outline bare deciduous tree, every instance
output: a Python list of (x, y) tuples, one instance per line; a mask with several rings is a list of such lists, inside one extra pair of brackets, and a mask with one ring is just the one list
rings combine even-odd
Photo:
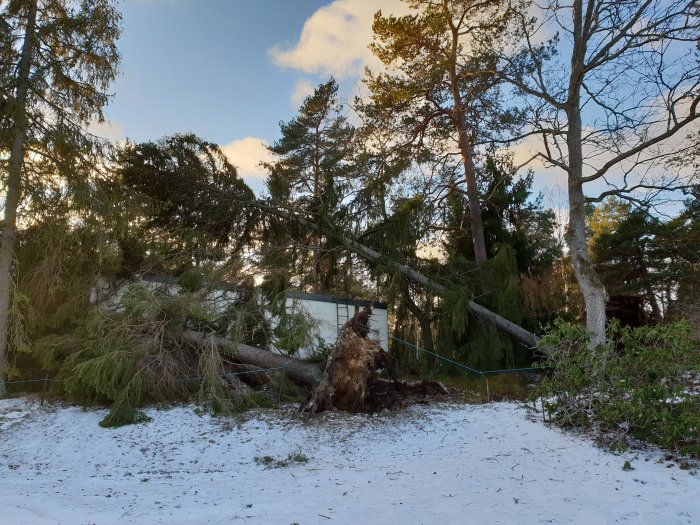
[(606, 291), (593, 268), (588, 254), (585, 204), (613, 195), (644, 205), (663, 192), (687, 188), (692, 182), (693, 174), (666, 171), (667, 159), (690, 147), (685, 131), (697, 134), (700, 74), (697, 50), (700, 22), (698, 0), (573, 0), (566, 2), (552, 1), (538, 7), (542, 16), (537, 20), (524, 13), (520, 14), (520, 31), (515, 36), (515, 52), (502, 57), (501, 75), (525, 101), (530, 115), (530, 134), (542, 139), (533, 159), (538, 158), (547, 166), (559, 168), (567, 174), (569, 215), (566, 237), (576, 276), (585, 299), (588, 329), (593, 335), (592, 345), (605, 341)]

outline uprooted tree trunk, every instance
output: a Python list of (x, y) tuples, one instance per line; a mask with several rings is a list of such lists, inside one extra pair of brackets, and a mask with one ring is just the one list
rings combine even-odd
[(365, 405), (375, 371), (387, 364), (387, 357), (377, 340), (367, 338), (369, 317), (371, 313), (371, 307), (366, 307), (346, 323), (329, 356), (319, 384), (314, 390), (306, 409), (313, 414), (333, 408), (350, 411), (360, 411)]
[(378, 340), (366, 338), (370, 329), (368, 325), (371, 307), (367, 307), (356, 314), (344, 327), (330, 354), (319, 385), (315, 388), (305, 410), (311, 413), (316, 413), (331, 409), (337, 409), (354, 412), (384, 408), (395, 408), (413, 399), (448, 395), (452, 393), (440, 383), (432, 381), (408, 382), (394, 380), (391, 382), (377, 378), (376, 369), (388, 368), (390, 357), (381, 347)]
[(231, 341), (223, 337), (205, 333), (188, 330), (181, 335), (184, 341), (195, 346), (213, 345), (220, 351), (231, 352), (239, 361), (265, 369), (278, 369), (286, 374), (290, 379), (312, 387), (318, 385), (321, 379), (321, 371), (318, 365), (310, 363), (305, 363), (293, 358), (243, 344), (234, 345)]

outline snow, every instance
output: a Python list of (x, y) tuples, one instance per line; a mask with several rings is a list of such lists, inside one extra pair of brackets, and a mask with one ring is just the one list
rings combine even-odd
[[(294, 410), (256, 411), (239, 420), (198, 415), (192, 406), (148, 410), (152, 422), (108, 430), (97, 425), (106, 412), (56, 404), (45, 406), (27, 397), (0, 400), (0, 524), (199, 524), (210, 523), (298, 524), (356, 523), (361, 524), (572, 523), (644, 523), (673, 524), (700, 523), (700, 476), (664, 462), (659, 452), (614, 454), (600, 449), (584, 437), (547, 427), (516, 403), (418, 406), (401, 412), (372, 415), (329, 414), (310, 419), (301, 418)], [(627, 459), (634, 469), (626, 472), (622, 467)]]

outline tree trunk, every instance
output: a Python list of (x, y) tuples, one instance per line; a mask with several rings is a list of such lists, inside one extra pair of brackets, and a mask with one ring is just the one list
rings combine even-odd
[[(458, 145), (462, 159), (464, 171), (470, 222), (470, 229), (474, 252), (474, 258), (477, 263), (486, 261), (487, 257), (479, 194), (476, 181), (473, 156), (474, 152), (473, 143), (469, 136), (466, 121), (466, 114), (460, 90), (460, 80), (457, 75), (456, 66), (458, 59), (458, 51), (460, 36), (457, 26), (450, 23), (452, 37), (449, 73), (450, 77), (450, 89), (454, 106), (452, 113), (453, 124), (458, 134)], [(452, 16), (444, 3), (444, 9), (443, 13), (447, 21)]]
[(33, 0), (29, 6), (26, 28), (18, 69), (16, 93), (14, 103), (12, 138), (7, 177), (5, 206), (0, 245), (0, 396), (6, 395), (6, 387), (4, 381), (7, 371), (7, 348), (9, 311), (12, 277), (12, 267), (17, 227), (17, 212), (21, 193), (22, 171), (25, 149), (25, 143), (28, 121), (26, 110), (31, 60), (34, 42), (37, 12), (37, 0)]
[(188, 330), (182, 334), (183, 341), (196, 346), (204, 346), (208, 344), (214, 344), (221, 351), (229, 351), (242, 362), (266, 369), (278, 369), (295, 381), (311, 386), (315, 386), (321, 381), (321, 371), (318, 365), (300, 362), (299, 360), (247, 345), (240, 344), (234, 349), (231, 340), (205, 333)]
[(467, 197), (469, 209), (470, 229), (473, 245), (475, 261), (478, 263), (487, 261), (487, 256), (483, 224), (481, 213), (481, 207), (475, 173), (473, 155), (467, 138), (467, 134), (464, 123), (459, 131), (460, 137), (460, 149), (462, 153), (467, 191)]
[(435, 363), (435, 356), (431, 354), (435, 353), (430, 312), (430, 305), (429, 301), (432, 299), (429, 294), (426, 300), (426, 306), (425, 310), (421, 310), (409, 295), (408, 289), (404, 290), (406, 305), (414, 317), (418, 320), (420, 327), (422, 344), (424, 349), (428, 351), (425, 355), (426, 366), (428, 370), (432, 369)]
[(585, 226), (585, 210), (583, 192), (580, 184), (574, 184), (570, 179), (569, 188), (569, 221), (566, 238), (570, 251), (573, 266), (577, 281), (584, 297), (586, 312), (586, 329), (593, 335), (589, 346), (594, 347), (606, 341), (606, 313), (605, 308), (607, 300), (607, 294), (604, 286), (592, 266), (588, 253)]
[(583, 189), (583, 163), (582, 126), (580, 102), (580, 94), (584, 73), (584, 63), (586, 51), (583, 24), (583, 8), (581, 0), (573, 2), (573, 22), (574, 30), (570, 82), (568, 88), (567, 107), (568, 133), (567, 131), (568, 170), (569, 222), (565, 237), (568, 245), (576, 278), (583, 294), (586, 308), (586, 328), (593, 335), (589, 345), (592, 348), (606, 341), (606, 310), (607, 294), (605, 288), (592, 266), (588, 253), (586, 228), (585, 197)]

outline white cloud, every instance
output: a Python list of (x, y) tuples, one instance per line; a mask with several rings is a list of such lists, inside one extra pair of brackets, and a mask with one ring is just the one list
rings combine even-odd
[(274, 46), (268, 53), (273, 63), (280, 67), (298, 70), (306, 74), (331, 75), (340, 80), (359, 74), (365, 65), (377, 66), (378, 62), (367, 47), (372, 39), (372, 25), (374, 13), (381, 9), (385, 15), (391, 13), (399, 15), (409, 12), (408, 6), (400, 0), (337, 0), (319, 9), (305, 22), (298, 43)]
[(272, 162), (273, 156), (267, 149), (268, 143), (263, 139), (255, 137), (246, 137), (242, 139), (235, 140), (221, 147), (224, 154), (228, 157), (229, 161), (237, 167), (239, 175), (245, 180), (255, 180), (260, 181), (264, 180), (266, 176), (266, 172), (259, 164), (262, 162)]
[(96, 136), (113, 141), (121, 141), (125, 139), (126, 135), (124, 127), (122, 123), (118, 121), (106, 121), (100, 122), (93, 120), (88, 127), (88, 132)]
[(298, 79), (294, 91), (291, 97), (291, 105), (295, 108), (299, 106), (304, 99), (308, 96), (314, 94), (315, 86), (307, 79)]

